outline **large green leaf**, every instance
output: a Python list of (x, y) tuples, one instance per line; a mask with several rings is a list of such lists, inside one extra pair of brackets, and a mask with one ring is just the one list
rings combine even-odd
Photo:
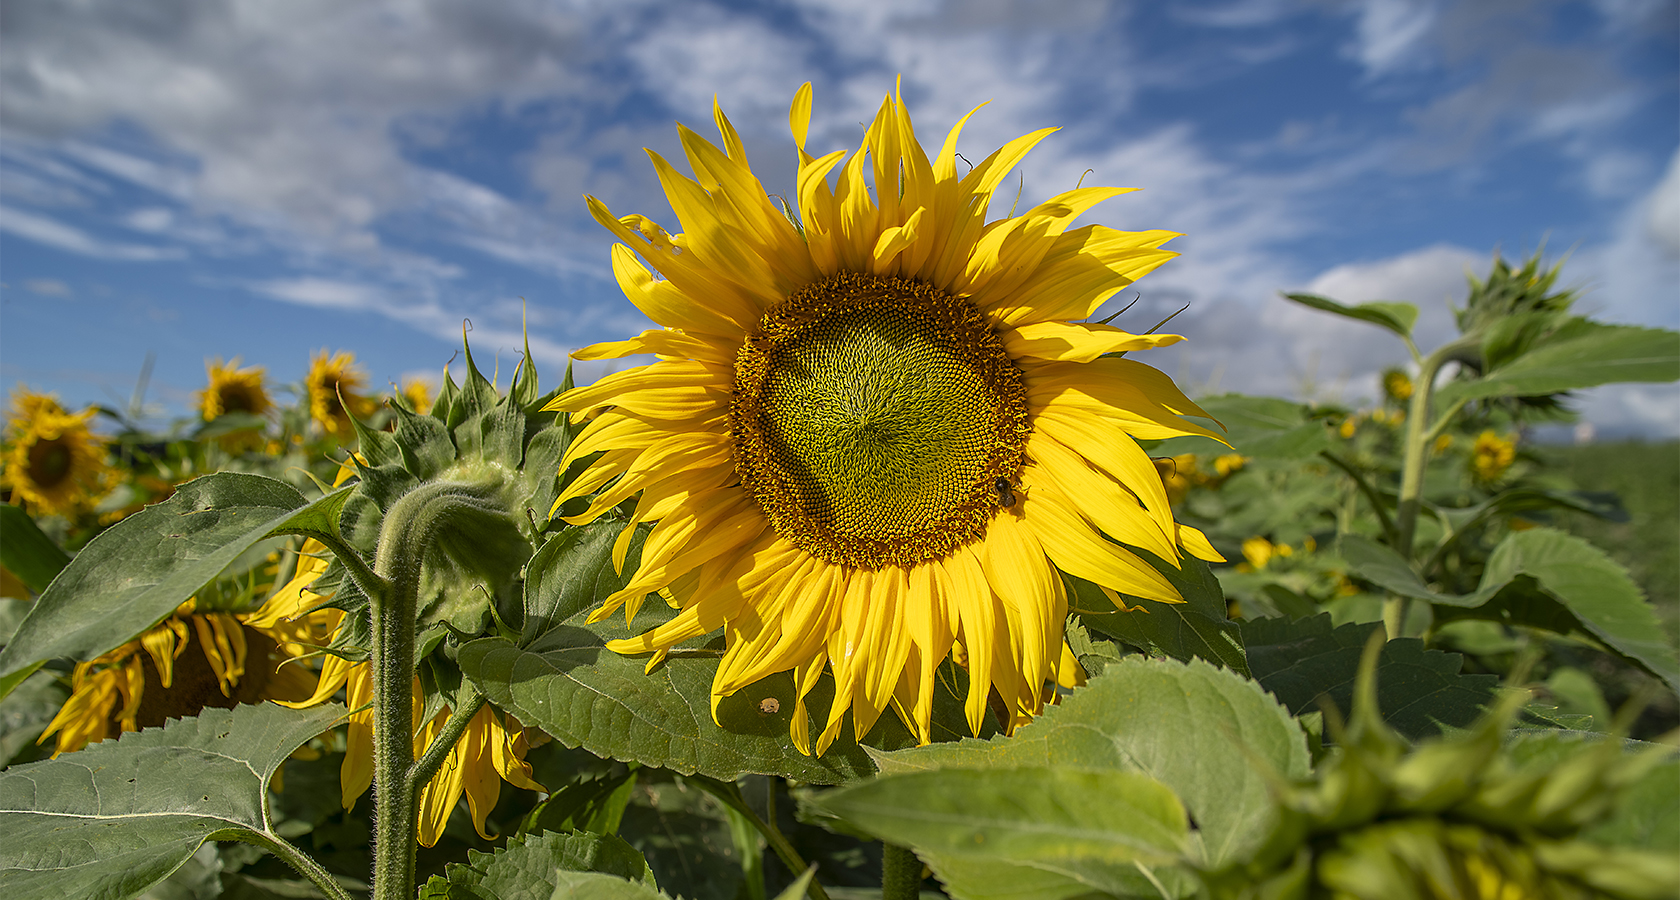
[(1175, 456), (1187, 452), (1211, 457), (1232, 452), (1263, 459), (1301, 459), (1315, 454), (1329, 446), (1328, 430), (1322, 421), (1311, 418), (1309, 406), (1278, 398), (1227, 394), (1198, 400), (1200, 406), (1228, 430), (1225, 436), (1230, 446), (1199, 436), (1184, 436), (1161, 441), (1150, 449), (1151, 456)]
[[(1181, 859), (1188, 843), (1188, 821), (1183, 807), (1168, 787), (1138, 771), (1083, 771), (1066, 766), (978, 770), (950, 769), (903, 774), (860, 783), (823, 794), (815, 802), (818, 808), (893, 843), (913, 847), (957, 897), (1064, 896), (1074, 886), (1121, 895), (1134, 894), (1142, 885), (1138, 866), (1170, 866)], [(1024, 894), (1020, 877), (1010, 869), (1025, 869), (1032, 891)], [(976, 863), (985, 868), (984, 877), (974, 878)], [(1047, 874), (1064, 883), (1058, 892)]]
[[(1333, 702), (1345, 720), (1350, 715), (1353, 687), (1362, 651), (1371, 632), (1382, 627), (1380, 623), (1348, 624), (1335, 628), (1328, 613), (1294, 621), (1278, 618), (1246, 621), (1241, 626), (1253, 677), (1296, 715), (1316, 710), (1320, 695)], [(1377, 669), (1378, 701), (1383, 720), (1400, 732), (1417, 739), (1439, 733), (1439, 724), (1462, 728), (1474, 721), (1497, 687), (1495, 675), (1461, 675), (1462, 656), (1426, 649), (1418, 639), (1404, 638), (1385, 643)]]
[(1174, 568), (1149, 553), (1132, 548), (1177, 587), (1186, 602), (1169, 604), (1129, 596), (1125, 599), (1133, 609), (1125, 612), (1097, 612), (1114, 608), (1094, 584), (1069, 576), (1067, 580), (1072, 590), (1074, 603), (1085, 626), (1142, 650), (1184, 661), (1199, 657), (1247, 675), (1248, 670), (1239, 630), (1227, 616), (1227, 605), (1220, 583), (1206, 562), (1185, 555), (1181, 569)]
[(31, 517), (20, 508), (11, 504), (0, 504), (0, 565), (15, 575), (32, 591), (39, 593), (44, 591), (53, 578), (68, 564), (70, 557), (39, 529)]
[[(793, 678), (786, 673), (771, 676), (722, 700), (715, 723), (711, 711), (711, 685), (720, 655), (701, 651), (676, 654), (646, 674), (644, 659), (623, 657), (604, 648), (606, 640), (628, 636), (619, 619), (586, 628), (568, 624), (552, 630), (541, 642), (526, 650), (503, 638), (485, 638), (465, 644), (458, 653), (462, 672), (485, 692), (492, 702), (571, 747), (581, 746), (597, 755), (731, 781), (744, 774), (774, 774), (809, 783), (832, 784), (868, 775), (874, 768), (847, 731), (823, 757), (806, 757), (794, 748), (787, 729), (795, 702)], [(890, 711), (881, 717), (876, 736), (892, 747), (915, 743)], [(814, 717), (826, 714), (833, 684), (826, 679), (808, 698)], [(767, 715), (760, 702), (773, 697), (778, 711)]]
[(1255, 682), (1197, 660), (1185, 665), (1169, 661), (1130, 657), (1106, 664), (1103, 673), (1009, 737), (964, 740), (875, 755), (884, 777), (906, 772), (953, 768), (1008, 768), (1026, 766), (1144, 772), (1176, 792), (1196, 822), (1200, 861), (1214, 869), (1246, 857), (1273, 828), (1277, 816), (1266, 778), (1267, 771), (1290, 778), (1306, 777), (1309, 763), (1304, 737), (1294, 719)]
[(434, 876), (420, 889), (420, 900), (483, 900), (486, 896), (501, 900), (549, 900), (562, 885), (563, 872), (595, 872), (655, 887), (653, 876), (642, 856), (617, 836), (582, 832), (563, 833), (547, 832), (541, 834), (510, 837), (506, 846), (488, 854), (470, 849), (467, 864), (448, 864), (444, 876)]
[(171, 498), (129, 517), (96, 537), (65, 568), (40, 597), (0, 655), (0, 676), (11, 675), (45, 658), (66, 657), (85, 660), (125, 643), (170, 613), (249, 548), (267, 538), (285, 534), (315, 534), (328, 532), (348, 488), (307, 504), (303, 496), (285, 482), (249, 474), (219, 472), (182, 485)]
[(1680, 661), (1651, 605), (1624, 569), (1596, 547), (1575, 536), (1547, 527), (1512, 533), (1497, 546), (1487, 564), (1479, 594), (1512, 581), (1518, 575), (1530, 575), (1545, 593), (1556, 600), (1580, 628), (1667, 682), (1672, 689), (1680, 690)]
[(1409, 336), (1419, 314), (1417, 307), (1412, 304), (1400, 302), (1374, 301), (1351, 306), (1318, 295), (1306, 293), (1284, 293), (1286, 298), (1310, 307), (1345, 317), (1374, 324), (1401, 336)]
[(15, 896), (124, 898), (137, 896), (172, 873), (207, 840), (278, 841), (269, 818), (267, 786), (277, 768), (298, 747), (342, 718), (344, 708), (330, 704), (300, 711), (266, 704), (225, 710), (208, 708), (197, 718), (171, 721), (165, 727), (127, 734), (59, 758), (15, 767), (0, 774), (0, 891)]
[(1559, 329), (1539, 347), (1474, 380), (1456, 381), (1442, 387), (1435, 397), (1442, 406), (1458, 401), (1507, 396), (1535, 396), (1619, 382), (1665, 382), (1680, 379), (1680, 334), (1668, 330), (1621, 325), (1609, 325), (1577, 318)]
[[(565, 528), (541, 546), (528, 565), (524, 591), (524, 620), (520, 643), (527, 646), (558, 624), (586, 611), (625, 584), (625, 576), (614, 570), (611, 559), (612, 547), (623, 527), (623, 521), (598, 520), (590, 525)], [(633, 572), (640, 550), (638, 539), (626, 561), (625, 572)]]

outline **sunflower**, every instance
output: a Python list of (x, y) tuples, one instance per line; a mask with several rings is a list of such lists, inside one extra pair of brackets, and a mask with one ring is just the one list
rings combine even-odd
[(1491, 430), (1484, 430), (1474, 441), (1468, 464), (1473, 479), (1480, 484), (1492, 484), (1500, 480), (1511, 466), (1516, 457), (1516, 434), (1502, 437)]
[(246, 413), (260, 416), (269, 410), (272, 404), (264, 386), (264, 367), (239, 368), (240, 359), (236, 357), (225, 365), (221, 358), (206, 363), (209, 384), (199, 395), (199, 405), (203, 420), (210, 421), (229, 413)]
[(364, 418), (374, 410), (374, 402), (356, 392), (366, 383), (366, 377), (354, 364), (355, 359), (352, 353), (342, 351), (330, 356), (324, 349), (313, 356), (305, 384), (312, 418), (329, 434), (346, 438), (351, 432), (350, 417)]
[(109, 489), (114, 473), (105, 460), (105, 442), (91, 433), (86, 424), (97, 412), (91, 408), (75, 414), (67, 413), (51, 396), (35, 393), (20, 387), (13, 395), (9, 429), (10, 447), (5, 456), (5, 471), (0, 473), (0, 484), (12, 492), (12, 503), (28, 506), (37, 515), (73, 515)]
[(799, 150), (798, 217), (776, 207), (749, 168), (737, 132), (716, 109), (723, 150), (679, 126), (694, 180), (649, 154), (685, 233), (673, 235), (643, 215), (617, 217), (591, 196), (590, 211), (624, 243), (613, 248), (614, 273), (630, 299), (662, 328), (578, 352), (580, 360), (654, 353), (659, 361), (608, 376), (549, 405), (590, 421), (561, 464), (602, 453), (559, 500), (600, 492), (571, 523), (583, 524), (640, 494), (616, 550), (621, 563), (637, 522), (656, 520), (635, 573), (591, 615), (598, 621), (622, 607), (631, 619), (649, 592), (663, 592), (681, 612), (663, 626), (607, 646), (618, 653), (651, 653), (650, 669), (677, 643), (723, 628), (727, 648), (712, 685), (713, 703), (769, 674), (791, 669), (799, 689), (790, 732), (803, 753), (813, 746), (804, 698), (828, 666), (837, 692), (814, 748), (821, 754), (839, 734), (847, 709), (861, 738), (888, 706), (927, 743), (936, 668), (950, 655), (968, 667), (967, 720), (978, 733), (992, 692), (1002, 699), (1008, 729), (1037, 713), (1047, 679), (1077, 683), (1076, 664), (1063, 640), (1068, 574), (1097, 584), (1122, 606), (1121, 594), (1168, 602), (1182, 600), (1172, 583), (1127, 544), (1179, 567), (1180, 548), (1202, 559), (1220, 559), (1201, 533), (1174, 522), (1161, 478), (1136, 440), (1211, 433), (1180, 416), (1204, 414), (1164, 374), (1120, 355), (1182, 340), (1083, 322), (1109, 297), (1176, 254), (1159, 248), (1175, 233), (1069, 226), (1081, 213), (1125, 189), (1076, 188), (1009, 219), (984, 220), (995, 188), (1048, 129), (1016, 139), (961, 175), (955, 161), (960, 122), (931, 162), (918, 143), (900, 95), (887, 96), (857, 152), (813, 157), (804, 150), (812, 100), (808, 83), (794, 99), (789, 120)]
[[(315, 649), (338, 622), (339, 611), (327, 610), (299, 616), (288, 614), (300, 608), (297, 592), (283, 587), (254, 612), (239, 614), (199, 609), (196, 598), (183, 603), (174, 613), (136, 639), (94, 659), (77, 664), (72, 675), (72, 693), (38, 740), (57, 735), (54, 757), (122, 732), (163, 725), (167, 719), (194, 715), (208, 706), (226, 707), (268, 699), (295, 700), (314, 693), (316, 678), (306, 667), (285, 663)], [(187, 651), (196, 642), (199, 653)]]
[(400, 392), (410, 409), (416, 414), (423, 415), (431, 410), (433, 399), (433, 394), (431, 386), (424, 378), (414, 378), (405, 381), (402, 386)]
[[(521, 788), (540, 791), (545, 789), (533, 780), (532, 768), (523, 760), (529, 746), (523, 727), (510, 716), (504, 716), (485, 706), (475, 715), (432, 780), (422, 790), (419, 805), (419, 843), (429, 847), (436, 844), (462, 795), (466, 796), (475, 830), (487, 840), (494, 838), (484, 830), (487, 817), (498, 801), (503, 779)], [(372, 783), (374, 755), (371, 665), (367, 662), (352, 662), (336, 656), (328, 656), (312, 693), (305, 699), (290, 698), (282, 704), (298, 709), (326, 702), (344, 689), (349, 709), (360, 710), (349, 715), (347, 743), (340, 775), (342, 803), (349, 810)], [(294, 616), (328, 599), (307, 589), (328, 568), (319, 544), (306, 542), (304, 560), (283, 592), (295, 601), (275, 608)], [(451, 709), (445, 704), (414, 736), (414, 753), (417, 758), (425, 752), (450, 717)], [(424, 695), (418, 677), (413, 682), (414, 722), (423, 720)]]

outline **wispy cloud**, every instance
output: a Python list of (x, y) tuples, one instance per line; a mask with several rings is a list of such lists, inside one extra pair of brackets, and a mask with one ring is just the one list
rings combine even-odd
[(156, 261), (184, 259), (187, 253), (178, 248), (143, 245), (101, 240), (83, 230), (48, 217), (5, 206), (0, 206), (0, 230), (50, 247), (84, 256), (115, 261)]

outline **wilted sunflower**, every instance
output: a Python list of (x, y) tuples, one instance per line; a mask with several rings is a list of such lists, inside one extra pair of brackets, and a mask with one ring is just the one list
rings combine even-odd
[[(72, 693), (39, 740), (58, 734), (54, 756), (79, 749), (118, 733), (163, 725), (167, 719), (195, 715), (205, 707), (226, 707), (268, 699), (295, 700), (313, 694), (317, 679), (307, 667), (286, 662), (316, 648), (337, 623), (340, 613), (332, 609), (295, 617), (286, 611), (298, 609), (297, 593), (283, 588), (256, 610), (245, 614), (198, 610), (196, 598), (183, 603), (174, 613), (136, 639), (94, 659), (77, 664), (72, 676)], [(196, 643), (199, 653), (187, 652)]]
[[(485, 821), (499, 799), (501, 780), (526, 789), (542, 791), (524, 757), (529, 745), (518, 721), (500, 714), (486, 705), (475, 715), (437, 773), (422, 790), (419, 802), (419, 843), (430, 848), (438, 842), (456, 805), (465, 793), (475, 829), (487, 840), (494, 838), (485, 831)], [(313, 693), (305, 699), (282, 703), (297, 709), (329, 701), (342, 689), (349, 709), (363, 708), (348, 717), (347, 746), (341, 768), (341, 801), (348, 810), (372, 784), (374, 761), (371, 663), (354, 662), (328, 655)], [(295, 598), (292, 616), (327, 599), (307, 589), (328, 567), (320, 545), (306, 541), (304, 559), (283, 593)], [(424, 753), (449, 718), (452, 709), (445, 705), (415, 734), (413, 750), (417, 758)], [(418, 677), (413, 681), (413, 721), (422, 722), (424, 700)]]
[(271, 408), (272, 404), (264, 385), (264, 367), (239, 368), (240, 359), (236, 357), (226, 364), (220, 359), (205, 362), (209, 384), (199, 395), (199, 405), (203, 420), (210, 421), (229, 413), (246, 413), (260, 416)]
[(107, 463), (104, 441), (91, 433), (86, 425), (96, 412), (91, 408), (76, 414), (67, 413), (51, 396), (34, 393), (20, 387), (13, 395), (4, 472), (0, 472), (0, 484), (12, 491), (12, 502), (29, 507), (37, 515), (73, 515), (109, 489), (113, 472)]
[(718, 110), (723, 150), (678, 126), (696, 181), (650, 153), (685, 233), (673, 235), (642, 215), (617, 218), (590, 196), (594, 217), (627, 244), (613, 248), (614, 273), (631, 300), (663, 329), (579, 351), (582, 360), (655, 353), (660, 359), (563, 395), (551, 407), (594, 419), (561, 463), (605, 451), (560, 500), (600, 490), (578, 524), (641, 494), (617, 551), (623, 556), (635, 523), (656, 519), (635, 574), (592, 615), (599, 621), (622, 606), (632, 618), (648, 592), (667, 590), (682, 613), (657, 629), (607, 646), (619, 653), (653, 652), (655, 664), (675, 643), (724, 628), (728, 649), (713, 681), (713, 703), (771, 673), (792, 670), (799, 689), (791, 735), (802, 752), (812, 747), (804, 698), (830, 665), (838, 692), (815, 748), (820, 754), (837, 737), (848, 707), (860, 738), (890, 704), (924, 743), (929, 740), (935, 670), (954, 650), (970, 671), (966, 715), (977, 732), (994, 688), (1010, 712), (1006, 729), (1039, 711), (1042, 685), (1054, 673), (1076, 680), (1062, 632), (1068, 605), (1062, 571), (1119, 593), (1169, 602), (1182, 599), (1170, 582), (1120, 541), (1178, 565), (1180, 547), (1207, 560), (1220, 558), (1199, 532), (1174, 522), (1160, 476), (1134, 439), (1209, 433), (1179, 416), (1206, 415), (1159, 371), (1116, 355), (1182, 340), (1082, 322), (1109, 297), (1176, 254), (1158, 248), (1175, 233), (1068, 226), (1089, 207), (1127, 190), (1097, 187), (1067, 191), (1016, 217), (986, 222), (987, 204), (1014, 164), (1053, 128), (1025, 135), (959, 175), (955, 148), (960, 122), (931, 163), (918, 143), (900, 96), (885, 99), (858, 152), (812, 157), (804, 150), (812, 99), (808, 83), (795, 97), (789, 119), (799, 150), (798, 219), (776, 207), (748, 166), (739, 136)]
[(355, 359), (352, 353), (342, 351), (330, 356), (324, 349), (313, 356), (305, 382), (312, 419), (320, 424), (327, 433), (339, 437), (348, 437), (351, 433), (350, 417), (365, 418), (375, 407), (374, 402), (357, 392), (366, 383), (366, 377), (354, 364)]

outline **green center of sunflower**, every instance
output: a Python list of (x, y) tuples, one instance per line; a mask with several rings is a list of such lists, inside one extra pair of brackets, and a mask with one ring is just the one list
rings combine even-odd
[(911, 567), (978, 538), (1000, 506), (996, 483), (1017, 473), (1028, 432), (1023, 376), (973, 305), (925, 283), (897, 277), (842, 273), (802, 289), (769, 311), (738, 353), (732, 423), (737, 472), (782, 538), (830, 562), (858, 568)]

